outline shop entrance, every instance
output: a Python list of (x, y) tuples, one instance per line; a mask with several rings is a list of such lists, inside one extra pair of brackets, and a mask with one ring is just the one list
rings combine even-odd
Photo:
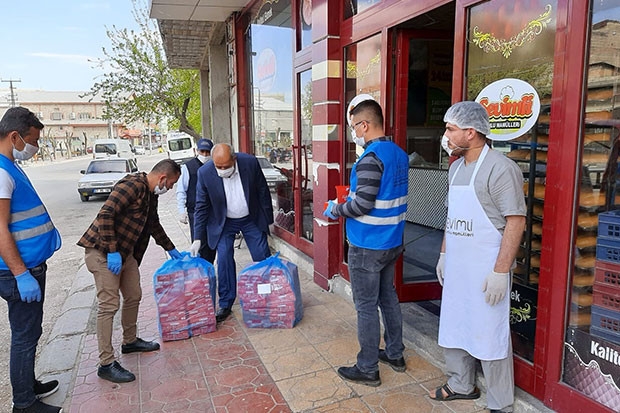
[(406, 248), (403, 257), (401, 271), (397, 271), (395, 283), (401, 301), (437, 300), (441, 295), (441, 288), (436, 278), (435, 266), (439, 256), (447, 210), (445, 204), (448, 185), (448, 157), (441, 147), (441, 139), (445, 127), (443, 116), (451, 102), (454, 37), (454, 5), (446, 5), (406, 22), (394, 29), (392, 37), (394, 62), (392, 66), (394, 71), (392, 101), (393, 138), (409, 154), (409, 191), (404, 244)]

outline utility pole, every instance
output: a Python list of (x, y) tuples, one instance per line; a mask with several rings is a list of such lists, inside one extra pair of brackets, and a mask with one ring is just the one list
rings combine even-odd
[(16, 104), (16, 98), (15, 96), (13, 83), (21, 82), (21, 80), (10, 79), (6, 80), (5, 79), (1, 79), (0, 78), (1, 82), (5, 82), (10, 83), (10, 106), (15, 108)]

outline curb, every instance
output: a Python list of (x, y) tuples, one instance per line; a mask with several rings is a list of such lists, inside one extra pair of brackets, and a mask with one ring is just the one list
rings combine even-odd
[(37, 360), (37, 366), (38, 376), (47, 379), (55, 379), (59, 381), (59, 391), (45, 399), (47, 403), (58, 406), (70, 406), (70, 400), (77, 373), (77, 367), (79, 363), (84, 339), (88, 333), (89, 325), (95, 325), (89, 322), (94, 313), (96, 292), (92, 276), (83, 263), (78, 270), (68, 295), (62, 308), (62, 314), (55, 322), (52, 331)]

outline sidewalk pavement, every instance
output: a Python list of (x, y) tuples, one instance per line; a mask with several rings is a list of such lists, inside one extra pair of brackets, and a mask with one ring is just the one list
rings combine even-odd
[[(95, 332), (96, 301), (92, 276), (83, 265), (78, 272), (62, 312), (41, 352), (37, 365), (39, 376), (46, 379), (54, 378), (60, 381), (60, 391), (44, 400), (50, 404), (63, 405), (65, 413), (136, 412), (354, 412), (400, 413), (405, 412), (468, 412), (486, 411), (484, 395), (477, 401), (434, 402), (427, 395), (427, 391), (441, 385), (445, 379), (443, 372), (409, 347), (406, 351), (407, 372), (397, 373), (380, 363), (382, 386), (375, 388), (353, 384), (342, 379), (335, 373), (338, 366), (354, 364), (358, 350), (356, 331), (356, 314), (352, 302), (339, 295), (324, 291), (313, 282), (312, 275), (300, 268), (300, 280), (304, 309), (303, 320), (292, 329), (252, 329), (244, 327), (238, 302), (233, 308), (233, 316), (219, 325), (216, 332), (180, 341), (162, 343), (159, 352), (120, 355), (121, 335), (119, 320), (115, 320), (114, 344), (120, 364), (136, 374), (137, 380), (131, 383), (116, 384), (97, 378), (98, 353)], [(152, 241), (141, 266), (143, 295), (138, 322), (139, 336), (144, 339), (161, 341), (158, 334), (156, 305), (153, 297), (152, 274), (167, 259), (164, 251)], [(160, 197), (160, 221), (179, 250), (187, 250), (190, 244), (188, 226), (178, 223), (174, 193)], [(252, 261), (244, 243), (235, 253), (239, 271)]]

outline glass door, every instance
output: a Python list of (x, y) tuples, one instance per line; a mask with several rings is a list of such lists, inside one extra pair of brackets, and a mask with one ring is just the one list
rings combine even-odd
[(435, 266), (439, 256), (446, 216), (445, 200), (447, 193), (448, 156), (442, 151), (440, 143), (445, 127), (442, 116), (451, 104), (453, 40), (453, 31), (404, 29), (396, 31), (396, 46), (394, 109), (394, 140), (406, 150), (409, 157), (409, 190), (405, 232), (402, 272), (398, 273), (395, 281), (400, 301), (436, 300), (441, 297), (441, 289), (436, 277)]

